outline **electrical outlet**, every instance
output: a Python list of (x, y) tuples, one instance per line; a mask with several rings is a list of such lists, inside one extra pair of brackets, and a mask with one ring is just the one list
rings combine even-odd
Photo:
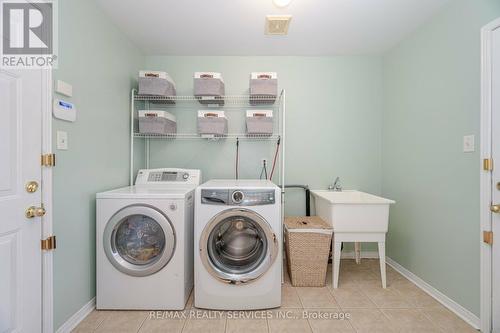
[(475, 136), (473, 135), (468, 135), (463, 137), (463, 152), (474, 152), (475, 150)]
[(57, 131), (56, 134), (57, 149), (60, 150), (67, 150), (68, 148), (68, 136), (67, 132), (63, 131)]

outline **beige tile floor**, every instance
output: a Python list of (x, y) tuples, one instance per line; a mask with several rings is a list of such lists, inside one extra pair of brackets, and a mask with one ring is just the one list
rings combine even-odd
[[(72, 332), (125, 332), (151, 333), (156, 332), (201, 332), (206, 333), (215, 332), (272, 332), (364, 332), (368, 333), (411, 332), (478, 332), (416, 286), (388, 266), (387, 268), (388, 286), (386, 290), (382, 289), (379, 276), (379, 260), (365, 259), (357, 266), (353, 260), (342, 260), (339, 287), (336, 291), (331, 288), (331, 266), (327, 276), (327, 286), (320, 288), (312, 288), (292, 287), (287, 275), (282, 290), (282, 308), (267, 311), (233, 312), (209, 312), (193, 308), (192, 295), (184, 312), (186, 318), (179, 312), (176, 318), (165, 318), (176, 314), (174, 312), (161, 313), (163, 317), (151, 318), (149, 311), (94, 311)], [(338, 319), (343, 313), (348, 319)]]

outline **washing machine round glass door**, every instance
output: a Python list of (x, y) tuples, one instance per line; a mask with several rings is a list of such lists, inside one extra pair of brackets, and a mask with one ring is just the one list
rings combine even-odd
[(250, 210), (237, 208), (224, 211), (215, 216), (205, 227), (200, 240), (200, 253), (203, 264), (210, 274), (221, 281), (234, 284), (251, 282), (260, 278), (273, 265), (279, 250), (279, 245), (276, 236), (271, 227), (264, 218), (255, 212)]
[(132, 205), (122, 209), (112, 216), (106, 225), (103, 237), (104, 249), (107, 257), (116, 269), (126, 274), (134, 276), (147, 276), (155, 273), (162, 269), (170, 260), (174, 254), (175, 244), (175, 236), (173, 228), (170, 222), (166, 216), (158, 210), (152, 207), (144, 205)]

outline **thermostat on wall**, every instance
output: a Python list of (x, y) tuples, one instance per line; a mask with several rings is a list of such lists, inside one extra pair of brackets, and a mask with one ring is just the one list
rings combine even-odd
[(55, 118), (67, 121), (72, 122), (76, 121), (76, 108), (73, 103), (68, 102), (60, 99), (56, 99), (54, 100), (53, 109), (53, 115)]

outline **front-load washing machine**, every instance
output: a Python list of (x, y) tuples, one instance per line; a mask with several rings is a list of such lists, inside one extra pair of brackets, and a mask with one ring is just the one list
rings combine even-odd
[(193, 286), (193, 245), (194, 191), (200, 182), (201, 174), (200, 170), (168, 169), (139, 170), (135, 185), (97, 194), (96, 257), (96, 274), (97, 286), (96, 309), (120, 309), (179, 310), (184, 308)]
[(232, 310), (246, 310), (272, 308), (281, 306), (282, 258), (282, 248), (281, 189), (270, 181), (264, 180), (211, 180), (197, 188), (195, 200), (195, 231), (194, 235), (195, 251), (194, 263), (195, 275), (195, 287), (194, 302), (196, 307), (209, 309)]

